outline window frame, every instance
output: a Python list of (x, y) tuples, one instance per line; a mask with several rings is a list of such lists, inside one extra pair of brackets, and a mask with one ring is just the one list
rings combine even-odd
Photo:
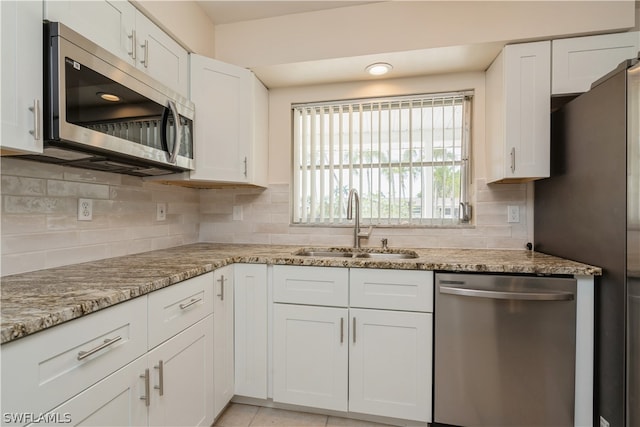
[[(327, 114), (340, 114), (339, 145), (339, 154), (348, 150), (348, 161), (337, 164), (341, 168), (346, 164), (350, 172), (347, 189), (356, 188), (360, 194), (361, 185), (352, 185), (358, 180), (362, 183), (362, 177), (354, 178), (351, 169), (355, 165), (360, 170), (381, 168), (381, 163), (370, 163), (354, 162), (352, 150), (353, 140), (345, 144), (342, 137), (343, 131), (342, 114), (346, 111), (353, 112), (359, 104), (358, 114), (362, 115), (364, 104), (372, 112), (374, 104), (386, 104), (388, 108), (375, 110), (380, 114), (384, 111), (402, 113), (403, 109), (408, 109), (410, 115), (413, 106), (412, 102), (420, 102), (427, 99), (432, 100), (456, 97), (462, 107), (462, 122), (461, 127), (460, 158), (453, 161), (419, 160), (417, 166), (413, 160), (395, 160), (384, 163), (385, 168), (404, 167), (416, 169), (428, 167), (454, 165), (459, 166), (460, 191), (459, 204), (452, 208), (459, 214), (454, 218), (425, 218), (421, 216), (416, 220), (410, 216), (409, 221), (401, 215), (387, 217), (388, 222), (380, 222), (381, 216), (379, 210), (377, 216), (361, 218), (361, 225), (372, 225), (376, 227), (403, 228), (449, 228), (468, 227), (471, 220), (470, 212), (471, 160), (472, 114), (474, 89), (451, 92), (441, 92), (370, 98), (346, 99), (341, 100), (291, 104), (292, 136), (290, 225), (297, 226), (342, 227), (351, 226), (351, 221), (346, 221), (346, 213), (323, 221), (317, 220), (310, 221), (305, 215), (298, 214), (296, 210), (302, 207), (300, 185), (307, 185), (303, 176), (301, 180), (296, 176), (302, 168), (308, 170), (315, 169), (320, 170), (334, 167), (326, 164), (317, 164), (312, 161), (306, 166), (296, 161), (302, 156), (306, 156), (304, 144), (299, 144), (296, 134), (302, 132), (296, 116), (296, 108), (338, 108)], [(346, 193), (338, 191), (339, 201), (331, 200), (331, 207), (346, 205)], [(341, 178), (332, 188), (340, 188), (345, 185)], [(349, 140), (353, 135), (350, 120), (348, 136)], [(391, 131), (389, 131), (389, 146), (392, 147)], [(310, 211), (315, 208), (312, 197)], [(443, 209), (451, 209), (453, 205), (447, 205)], [(434, 103), (427, 108), (436, 108)], [(436, 206), (431, 198), (431, 207)], [(424, 127), (420, 126), (420, 132), (424, 132)], [(396, 144), (403, 144), (400, 139)], [(443, 134), (442, 139), (444, 145), (445, 138)], [(409, 133), (415, 130), (412, 126)], [(408, 200), (412, 200), (414, 196), (410, 196)], [(379, 139), (381, 134), (375, 134)], [(432, 139), (432, 153), (434, 148)]]

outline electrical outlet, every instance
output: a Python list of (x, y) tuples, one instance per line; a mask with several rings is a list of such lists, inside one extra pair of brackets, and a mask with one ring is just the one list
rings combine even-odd
[(519, 223), (520, 221), (519, 210), (519, 206), (508, 206), (508, 211), (507, 222), (510, 223)]
[(167, 207), (166, 203), (158, 203), (157, 206), (157, 213), (156, 217), (157, 221), (162, 221), (166, 220), (166, 213)]
[(600, 416), (600, 427), (610, 427), (610, 424), (604, 417)]
[(80, 221), (92, 221), (92, 199), (84, 199), (80, 198), (82, 199), (78, 199), (78, 214), (77, 219)]

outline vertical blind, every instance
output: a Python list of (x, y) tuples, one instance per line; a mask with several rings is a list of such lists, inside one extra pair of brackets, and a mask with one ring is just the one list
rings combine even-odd
[(293, 203), (292, 222), (300, 224), (340, 224), (346, 222), (347, 194), (354, 187), (360, 195), (361, 223), (373, 225), (395, 225), (404, 224), (443, 225), (459, 223), (460, 204), (468, 202), (470, 115), (473, 92), (452, 93), (378, 99), (356, 100), (293, 105)]

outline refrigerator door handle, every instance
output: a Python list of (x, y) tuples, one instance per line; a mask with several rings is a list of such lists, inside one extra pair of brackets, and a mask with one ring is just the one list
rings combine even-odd
[(569, 292), (507, 292), (455, 287), (445, 286), (439, 286), (440, 293), (447, 294), (470, 297), (474, 297), (507, 300), (549, 301), (570, 301), (575, 299), (574, 294)]

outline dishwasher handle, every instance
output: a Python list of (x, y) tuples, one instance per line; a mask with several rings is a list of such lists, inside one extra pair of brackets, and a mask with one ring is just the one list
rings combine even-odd
[(470, 297), (475, 297), (506, 300), (550, 301), (570, 301), (574, 299), (574, 294), (569, 292), (525, 292), (503, 291), (497, 291), (468, 288), (463, 288), (447, 286), (439, 286), (440, 293), (447, 294)]

